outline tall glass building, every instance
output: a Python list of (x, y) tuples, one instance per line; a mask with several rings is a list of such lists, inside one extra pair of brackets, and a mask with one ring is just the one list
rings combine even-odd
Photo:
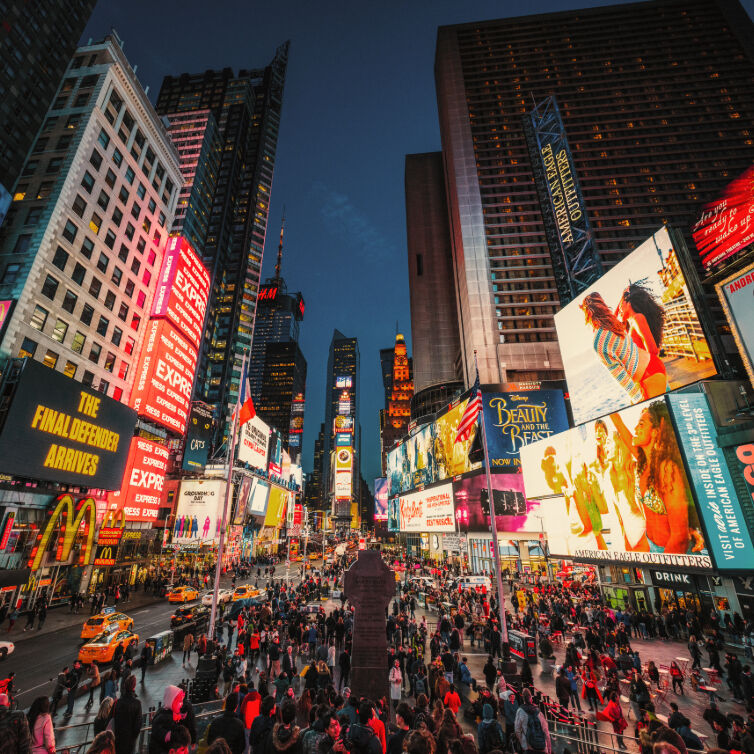
[(197, 249), (212, 276), (213, 286), (205, 326), (205, 335), (193, 397), (215, 406), (220, 419), (218, 442), (227, 435), (228, 420), (237, 399), (244, 352), (251, 350), (255, 311), (260, 280), (288, 55), (288, 42), (279, 47), (271, 63), (261, 69), (239, 71), (237, 75), (230, 69), (165, 77), (157, 101), (157, 111), (164, 115), (210, 110), (216, 120), (222, 147), (216, 185), (212, 198), (206, 238), (202, 248)]
[[(666, 222), (687, 232), (697, 211), (754, 160), (754, 26), (737, 0), (655, 0), (645, 2), (440, 27), (437, 38), (435, 71), (461, 350), (461, 370), (467, 385), (474, 381), (474, 350), (478, 355), (482, 383), (563, 378), (562, 365), (552, 318), (560, 303), (524, 129), (524, 117), (540, 102), (554, 95), (558, 102), (602, 268), (610, 267)], [(420, 364), (414, 337), (417, 378)]]

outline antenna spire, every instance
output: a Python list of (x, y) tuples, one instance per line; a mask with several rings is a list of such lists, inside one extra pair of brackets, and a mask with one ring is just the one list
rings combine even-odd
[(276, 280), (279, 280), (281, 276), (281, 270), (283, 246), (284, 227), (285, 219), (285, 206), (283, 206), (283, 210), (282, 214), (280, 235), (278, 248), (277, 261), (275, 267), (275, 276)]

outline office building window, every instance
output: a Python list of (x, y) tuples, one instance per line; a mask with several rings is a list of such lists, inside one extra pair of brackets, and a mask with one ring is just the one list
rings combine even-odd
[(98, 298), (101, 291), (101, 287), (102, 283), (98, 278), (92, 276), (89, 289), (89, 293), (96, 298)]
[(90, 259), (92, 255), (94, 247), (94, 243), (88, 238), (83, 239), (81, 247), (80, 252), (85, 258)]
[(80, 321), (86, 325), (90, 325), (93, 317), (94, 311), (93, 307), (88, 304), (84, 304), (80, 317)]
[(99, 321), (97, 327), (97, 333), (104, 337), (106, 336), (109, 324), (109, 320), (104, 316), (100, 316)]
[(42, 295), (52, 300), (55, 298), (59, 284), (59, 281), (50, 275), (47, 276), (41, 290)]
[(85, 370), (82, 379), (82, 384), (88, 387), (92, 387), (94, 379), (94, 374), (87, 370)]
[(68, 329), (68, 324), (63, 320), (58, 318), (55, 324), (52, 335), (51, 334), (52, 339), (58, 342), (63, 343)]
[(36, 351), (37, 347), (37, 343), (29, 338), (24, 338), (21, 347), (17, 356), (21, 358), (26, 357), (32, 358)]
[(121, 342), (123, 332), (119, 327), (114, 327), (113, 333), (111, 341), (114, 345), (119, 346)]
[(109, 372), (113, 372), (116, 359), (116, 355), (111, 352), (107, 352), (104, 364), (104, 369)]
[(81, 331), (77, 331), (74, 336), (71, 343), (71, 350), (75, 352), (81, 354), (83, 350), (86, 341), (86, 337)]
[(56, 353), (48, 349), (43, 360), (44, 365), (49, 367), (53, 369), (55, 368), (59, 357)]
[(63, 237), (71, 243), (74, 243), (78, 230), (77, 226), (72, 221), (68, 220), (65, 225), (62, 233)]
[(62, 308), (69, 313), (73, 313), (77, 302), (77, 295), (70, 290), (66, 290), (66, 291), (62, 305)]
[(41, 306), (37, 305), (32, 315), (30, 322), (30, 326), (35, 329), (41, 331), (44, 327), (46, 323), (49, 312)]
[(70, 378), (74, 378), (77, 370), (77, 365), (73, 362), (67, 360), (63, 373), (65, 376)]
[(72, 206), (73, 211), (80, 217), (84, 218), (83, 217), (87, 207), (86, 201), (81, 195), (77, 194)]
[(61, 246), (57, 246), (55, 253), (53, 257), (52, 264), (57, 267), (62, 271), (64, 271), (68, 261), (69, 255)]
[(86, 272), (86, 268), (82, 265), (80, 263), (76, 263), (73, 272), (71, 276), (73, 281), (79, 285), (82, 285), (85, 277)]
[(96, 343), (93, 343), (90, 350), (89, 355), (89, 360), (96, 364), (99, 362), (101, 351), (102, 350), (100, 345)]

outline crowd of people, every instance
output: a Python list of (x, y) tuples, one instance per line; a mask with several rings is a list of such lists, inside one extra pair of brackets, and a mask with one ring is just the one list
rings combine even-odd
[[(747, 627), (704, 621), (692, 610), (666, 609), (659, 616), (609, 608), (594, 585), (573, 583), (523, 584), (513, 575), (507, 580), (511, 603), (506, 617), (508, 628), (535, 637), (543, 668), (552, 657), (555, 690), (545, 693), (545, 676), (535, 678), (527, 659), (511, 674), (494, 594), (484, 587), (469, 588), (456, 568), (411, 564), (386, 614), (385, 694), (372, 698), (360, 697), (349, 688), (354, 613), (344, 597), (326, 612), (319, 598), (341, 587), (347, 557), (315, 573), (305, 572), (296, 586), (274, 577), (274, 566), (241, 562), (235, 570), (239, 578), (254, 578), (264, 589), (262, 597), (227, 619), (220, 615), (214, 636), (189, 636), (183, 648), (187, 667), (194, 657), (212, 658), (223, 709), (205, 728), (197, 724), (190, 687), (167, 686), (149, 733), (149, 754), (186, 754), (193, 749), (204, 754), (492, 754), (553, 752), (552, 722), (595, 731), (598, 720), (610, 724), (615, 748), (672, 754), (705, 750), (705, 745), (684, 707), (691, 691), (710, 680), (700, 674), (703, 649), (721, 680), (703, 713), (718, 751), (754, 753), (754, 684), (750, 667), (732, 651), (725, 652), (724, 640), (742, 634)], [(133, 666), (146, 666), (149, 658), (122, 655), (90, 689), (88, 704), (94, 704), (93, 688), (99, 688), (99, 707), (93, 724), (97, 737), (90, 751), (133, 754), (143, 719)], [(76, 663), (59, 674), (52, 696), (36, 699), (24, 719), (29, 748), (16, 749), (41, 754), (54, 752), (53, 719), (66, 692), (69, 706), (89, 670)], [(672, 662), (667, 669), (641, 658), (637, 641), (646, 638), (685, 642), (689, 663)], [(723, 679), (741, 711), (725, 714), (718, 707)], [(0, 692), (0, 754), (3, 733), (21, 713), (9, 711)], [(488, 656), (480, 674), (472, 672), (466, 653)], [(660, 696), (667, 705), (668, 717), (658, 714)], [(408, 575), (430, 577), (418, 585)], [(560, 660), (554, 660), (556, 646), (564, 649)]]

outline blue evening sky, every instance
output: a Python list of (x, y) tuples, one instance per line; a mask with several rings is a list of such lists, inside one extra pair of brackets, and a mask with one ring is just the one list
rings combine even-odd
[[(100, 0), (81, 40), (100, 39), (114, 26), (125, 43), (125, 53), (154, 102), (164, 75), (213, 69), (262, 67), (273, 58), (275, 48), (289, 38), (291, 46), (265, 253), (263, 277), (273, 274), (282, 208), (287, 208), (283, 274), (291, 291), (301, 290), (307, 304), (300, 344), (308, 363), (304, 445), (304, 471), (311, 470), (314, 439), (324, 416), (325, 376), (328, 348), (334, 327), (359, 340), (361, 359), (362, 471), (370, 486), (380, 473), (378, 412), (384, 403), (378, 350), (393, 344), (397, 321), (411, 348), (404, 201), (404, 155), (441, 149), (433, 71), (437, 26), (494, 18), (610, 4), (588, 0), (530, 0), (526, 3), (485, 0), (388, 0), (381, 2), (257, 0)], [(752, 0), (744, 3), (751, 14)]]

